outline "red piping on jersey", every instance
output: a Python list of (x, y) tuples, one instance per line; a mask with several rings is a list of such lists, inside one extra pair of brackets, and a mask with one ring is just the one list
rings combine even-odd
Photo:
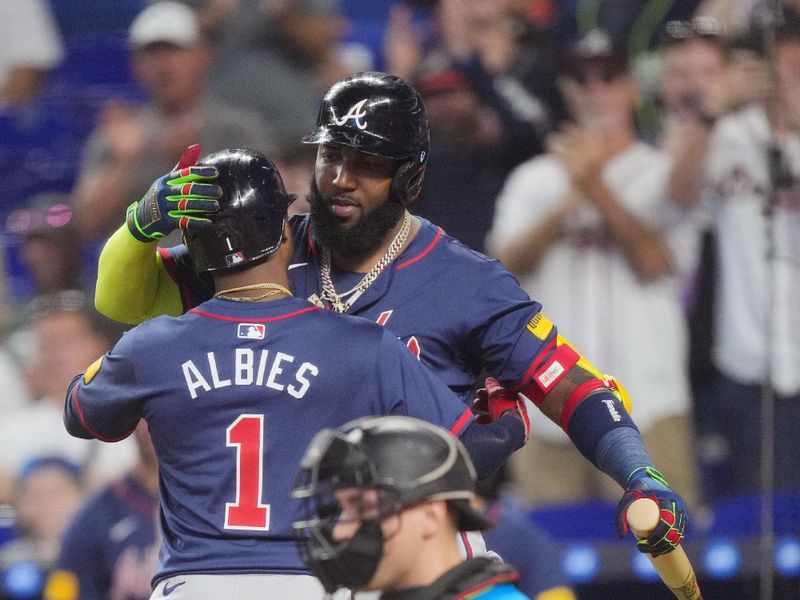
[(467, 559), (474, 557), (474, 552), (472, 547), (468, 540), (468, 536), (466, 531), (460, 531), (461, 540), (465, 548), (466, 556)]
[(90, 433), (95, 438), (105, 442), (116, 442), (126, 438), (135, 430), (135, 427), (122, 436), (113, 438), (102, 436), (93, 430), (86, 421), (85, 416), (80, 404), (78, 393), (79, 384), (76, 383), (72, 392), (72, 398), (75, 409), (76, 408), (80, 422), (89, 434)]
[(449, 432), (456, 437), (460, 435), (468, 425), (472, 422), (473, 414), (470, 408), (467, 408), (461, 415), (455, 423), (450, 429)]
[(426, 249), (422, 251), (419, 255), (395, 266), (395, 270), (400, 270), (420, 260), (426, 256), (440, 240), (443, 234), (443, 231), (441, 227), (439, 227), (436, 235), (433, 240)]
[(568, 434), (568, 428), (569, 420), (580, 402), (586, 398), (590, 393), (599, 389), (604, 389), (605, 385), (603, 381), (593, 378), (582, 383), (575, 388), (570, 395), (565, 405), (561, 415), (560, 422), (561, 428)]
[(218, 315), (195, 309), (191, 309), (189, 312), (202, 316), (214, 319), (233, 322), (252, 323), (265, 323), (277, 321), (298, 316), (305, 313), (317, 310), (321, 310), (320, 307), (314, 306), (309, 306), (309, 307), (290, 313), (273, 317), (261, 318), (227, 317), (229, 316)]
[(179, 275), (177, 272), (175, 264), (169, 252), (168, 248), (164, 248), (158, 247), (157, 251), (161, 257), (168, 274), (177, 285), (181, 298), (184, 310), (197, 305), (192, 296), (191, 291), (188, 287), (181, 284), (179, 280)]

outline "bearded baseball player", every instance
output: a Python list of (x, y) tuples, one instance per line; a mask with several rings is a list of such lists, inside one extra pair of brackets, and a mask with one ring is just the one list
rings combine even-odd
[[(291, 218), (291, 229), (295, 244), (288, 275), (294, 294), (332, 311), (356, 315), (385, 326), (433, 373), (466, 401), (482, 369), (495, 376), (503, 386), (528, 398), (548, 417), (561, 426), (581, 453), (624, 488), (615, 522), (620, 537), (626, 534), (625, 511), (631, 502), (646, 494), (662, 506), (662, 523), (639, 548), (654, 555), (669, 551), (682, 540), (687, 514), (685, 504), (656, 469), (643, 444), (620, 386), (611, 378), (603, 375), (559, 334), (556, 327), (499, 263), (462, 245), (433, 224), (408, 212), (422, 185), (429, 152), (428, 120), (419, 93), (403, 79), (383, 73), (369, 72), (351, 75), (333, 85), (321, 102), (316, 129), (302, 140), (318, 147), (309, 201), (312, 213)], [(127, 223), (110, 238), (100, 257), (96, 299), (98, 309), (113, 319), (134, 323), (165, 313), (177, 315), (213, 295), (213, 283), (196, 274), (185, 246), (155, 251), (157, 239), (179, 227), (189, 232), (204, 225), (214, 198), (198, 187), (180, 187), (179, 180), (160, 179), (143, 199), (129, 206)], [(213, 174), (205, 171), (202, 181), (213, 182)], [(328, 352), (340, 354), (333, 345)]]
[(305, 448), (319, 429), (339, 426), (362, 415), (410, 415), (441, 426), (460, 438), (476, 459), (477, 471), (487, 475), (524, 443), (526, 428), (515, 400), (491, 399), (490, 410), (498, 419), (487, 425), (473, 425), (473, 412), (411, 354), (388, 330), (368, 321), (326, 310), (290, 294), (286, 267), (293, 252), (286, 211), (291, 199), (274, 165), (264, 155), (243, 149), (218, 152), (174, 175), (189, 179), (215, 174), (215, 185), (199, 184), (219, 204), (208, 228), (187, 230), (186, 243), (195, 268), (214, 279), (215, 296), (177, 318), (162, 316), (135, 327), (109, 352), (71, 381), (63, 415), (68, 432), (77, 437), (116, 441), (129, 435), (142, 417), (147, 422), (158, 461), (162, 542), (151, 600), (254, 600), (258, 598), (322, 598), (322, 588), (300, 559), (291, 531), (300, 504), (289, 497), (293, 479)]

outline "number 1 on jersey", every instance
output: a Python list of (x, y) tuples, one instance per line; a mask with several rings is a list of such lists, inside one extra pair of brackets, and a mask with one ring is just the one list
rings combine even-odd
[(227, 429), (227, 446), (237, 448), (237, 469), (236, 502), (226, 504), (224, 529), (258, 530), (265, 531), (269, 530), (270, 505), (261, 503), (263, 478), (262, 457), (264, 441), (264, 415), (242, 414)]

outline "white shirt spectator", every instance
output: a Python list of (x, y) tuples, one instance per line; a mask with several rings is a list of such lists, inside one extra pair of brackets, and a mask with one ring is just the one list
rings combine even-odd
[[(712, 137), (707, 164), (711, 187), (709, 199), (716, 228), (719, 251), (719, 273), (715, 315), (715, 340), (712, 356), (717, 367), (729, 378), (744, 383), (758, 383), (767, 377), (768, 340), (772, 340), (772, 382), (779, 394), (790, 396), (800, 393), (800, 316), (796, 306), (800, 291), (800, 155), (800, 137), (795, 133), (786, 137), (780, 145), (783, 162), (792, 177), (793, 185), (779, 194), (774, 213), (774, 241), (776, 249), (772, 281), (767, 260), (767, 225), (764, 212), (771, 186), (765, 149), (770, 139), (770, 129), (763, 109), (754, 105), (721, 119)], [(771, 294), (772, 305), (766, 305)]]
[(0, 0), (0, 90), (6, 83), (7, 77), (16, 67), (31, 67), (44, 70), (52, 69), (59, 64), (64, 56), (64, 49), (56, 24), (45, 0)]
[[(643, 431), (660, 418), (688, 414), (690, 397), (684, 362), (686, 354), (686, 329), (679, 299), (679, 276), (666, 276), (646, 283), (639, 278), (621, 248), (606, 231), (597, 208), (585, 202), (567, 222), (563, 233), (540, 259), (538, 267), (520, 278), (522, 287), (543, 304), (543, 312), (559, 325), (559, 332), (586, 356), (597, 357), (596, 365), (601, 371), (613, 375), (627, 387), (633, 400), (633, 418)], [(665, 186), (671, 163), (665, 154), (646, 144), (638, 142), (608, 161), (603, 173), (604, 181), (620, 203), (636, 217), (669, 237), (679, 212), (665, 197)], [(500, 240), (524, 235), (570, 195), (570, 179), (564, 167), (552, 156), (545, 155), (521, 164), (510, 176), (498, 200), (495, 219), (490, 238)], [(531, 411), (537, 433), (552, 441), (569, 442), (563, 431), (537, 411)]]

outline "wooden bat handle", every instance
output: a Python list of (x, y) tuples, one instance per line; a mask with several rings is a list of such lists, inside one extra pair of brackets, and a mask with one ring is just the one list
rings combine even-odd
[[(662, 580), (665, 584), (679, 600), (702, 600), (702, 595), (692, 566), (682, 547), (678, 546), (672, 552), (656, 557), (647, 555)], [(658, 524), (660, 516), (660, 510), (657, 503), (647, 498), (642, 498), (633, 502), (627, 510), (626, 516), (629, 527), (637, 538), (642, 539), (648, 537)]]

